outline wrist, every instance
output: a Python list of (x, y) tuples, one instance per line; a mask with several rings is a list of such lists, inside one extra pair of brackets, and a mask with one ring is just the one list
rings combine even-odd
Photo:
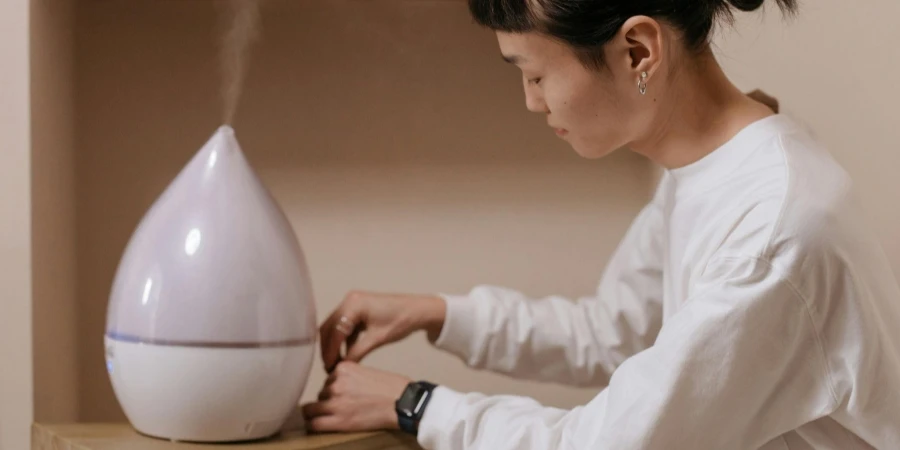
[(423, 308), (421, 320), (422, 328), (427, 332), (428, 341), (435, 342), (441, 334), (446, 318), (446, 312), (447, 308), (445, 300), (438, 296), (428, 296), (423, 302)]
[(396, 406), (396, 402), (389, 402), (385, 406), (384, 412), (386, 423), (386, 430), (400, 430), (399, 417)]
[(400, 399), (407, 388), (414, 381), (408, 377), (395, 374), (384, 374), (388, 376), (377, 383), (381, 385), (380, 400), (377, 410), (382, 418), (382, 425), (385, 429), (392, 430), (400, 430), (399, 418), (397, 408), (397, 401)]

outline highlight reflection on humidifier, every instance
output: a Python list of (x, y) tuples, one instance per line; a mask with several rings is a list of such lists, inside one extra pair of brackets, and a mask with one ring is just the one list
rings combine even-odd
[(296, 406), (306, 384), (313, 359), (316, 334), (316, 313), (309, 275), (303, 251), (286, 216), (249, 165), (231, 128), (223, 125), (198, 151), (146, 213), (125, 249), (116, 274), (110, 295), (105, 338), (107, 369), (116, 396), (132, 426), (142, 434), (173, 440), (219, 442), (264, 438), (277, 433)]

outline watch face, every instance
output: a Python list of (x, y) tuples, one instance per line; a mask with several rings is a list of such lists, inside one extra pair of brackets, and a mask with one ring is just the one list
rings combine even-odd
[(410, 416), (414, 414), (415, 407), (416, 407), (423, 391), (423, 388), (417, 385), (410, 385), (403, 393), (398, 402), (398, 407), (401, 411)]

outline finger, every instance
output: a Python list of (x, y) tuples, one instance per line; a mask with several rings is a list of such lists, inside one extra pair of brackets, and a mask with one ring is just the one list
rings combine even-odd
[(336, 374), (333, 371), (329, 376), (321, 390), (318, 395), (319, 402), (328, 400), (334, 397), (337, 393), (335, 386), (335, 381), (337, 378)]
[(319, 339), (320, 350), (325, 368), (328, 370), (330, 365), (330, 361), (328, 359), (327, 350), (331, 339), (331, 335), (332, 331), (328, 325), (330, 320), (326, 319), (323, 323), (319, 331), (320, 338)]
[(351, 335), (347, 337), (345, 344), (346, 344), (346, 349), (348, 350), (354, 346), (358, 340), (360, 336), (364, 331), (363, 326), (357, 326)]
[[(328, 336), (323, 336), (322, 347), (323, 362), (326, 368), (330, 371), (338, 361), (340, 357), (341, 346), (344, 344), (349, 335), (340, 330), (339, 327), (345, 328), (349, 326), (354, 328), (359, 325), (357, 321), (358, 314), (349, 308), (345, 307), (336, 311), (336, 318), (329, 321), (330, 323), (330, 329), (323, 330)], [(341, 318), (346, 318), (346, 324), (341, 325)]]
[(329, 432), (350, 431), (345, 420), (337, 416), (329, 415), (324, 415), (311, 418), (307, 422), (307, 429), (312, 432)]
[(359, 338), (347, 351), (346, 359), (351, 361), (358, 362), (380, 344), (384, 341), (379, 336), (372, 333), (366, 333)]
[[(330, 314), (322, 324), (319, 331), (320, 337), (320, 346), (324, 364), (327, 371), (335, 364), (338, 354), (332, 350), (334, 340), (342, 341), (342, 337), (337, 330), (336, 326), (341, 317), (347, 315), (350, 294), (341, 301), (337, 308)], [(340, 345), (338, 345), (338, 350), (340, 349)]]
[(339, 318), (344, 304), (340, 306), (331, 313), (331, 314), (322, 324), (319, 331), (320, 337), (320, 348), (325, 368), (329, 370), (334, 363), (335, 356), (333, 356), (330, 350), (331, 346), (331, 342), (335, 337), (334, 335), (337, 331), (334, 325), (338, 316)]
[(308, 420), (312, 418), (333, 414), (334, 412), (334, 407), (332, 402), (324, 401), (320, 401), (318, 402), (310, 403), (303, 405), (301, 409), (303, 417)]

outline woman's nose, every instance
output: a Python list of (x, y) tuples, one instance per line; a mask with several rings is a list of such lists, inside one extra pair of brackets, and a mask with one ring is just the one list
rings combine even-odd
[(549, 112), (543, 97), (540, 93), (532, 89), (526, 89), (526, 107), (529, 111), (537, 113), (547, 113)]
[(526, 107), (529, 111), (537, 113), (549, 113), (548, 109), (544, 100), (543, 93), (539, 86), (531, 84), (526, 80), (523, 80), (525, 97), (526, 103)]

